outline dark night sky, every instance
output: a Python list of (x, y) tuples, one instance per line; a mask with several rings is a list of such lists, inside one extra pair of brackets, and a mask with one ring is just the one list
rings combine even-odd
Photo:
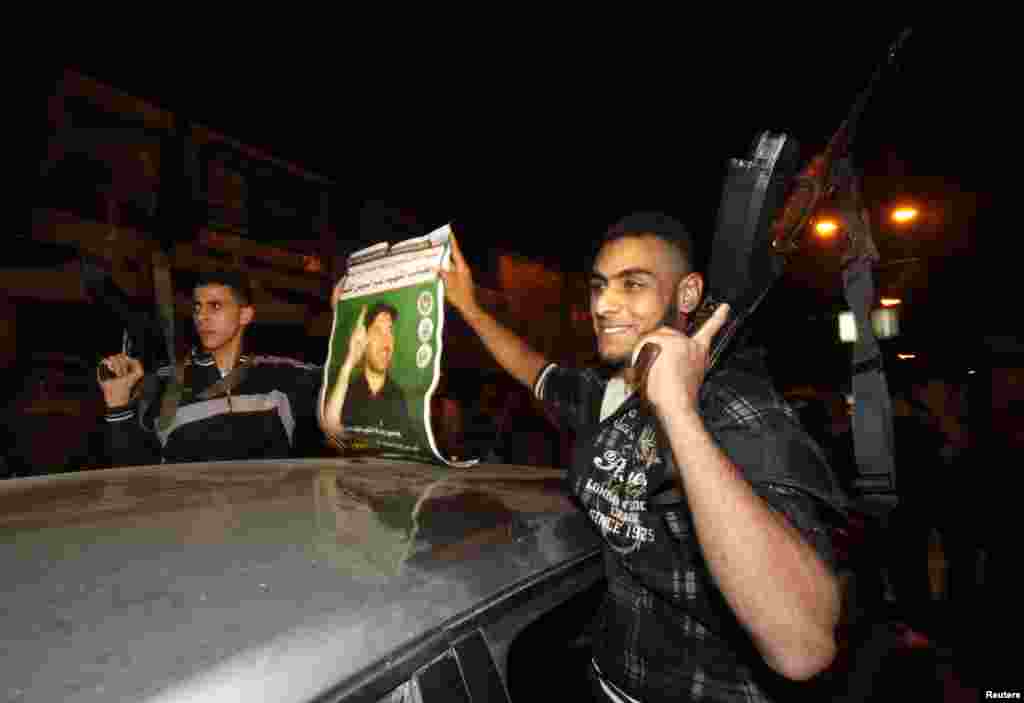
[[(789, 22), (783, 29), (673, 26), (641, 36), (608, 37), (575, 43), (561, 36), (522, 35), (504, 41), (482, 33), (457, 43), (424, 41), (404, 48), (400, 34), (389, 43), (336, 52), (274, 47), (171, 54), (154, 51), (96, 59), (83, 55), (68, 63), (92, 75), (335, 179), (350, 194), (353, 224), (361, 200), (375, 198), (418, 211), (425, 227), (455, 219), (475, 238), (500, 239), (527, 253), (550, 253), (554, 244), (572, 262), (579, 242), (628, 210), (655, 207), (675, 213), (700, 235), (712, 229), (727, 158), (745, 155), (760, 129), (784, 130), (797, 137), (810, 153), (822, 147), (903, 26), (877, 20), (823, 28)], [(888, 181), (940, 175), (972, 191), (965, 143), (954, 138), (974, 110), (968, 97), (975, 90), (963, 53), (948, 50), (955, 35), (926, 26), (914, 30), (897, 67), (877, 90), (865, 116), (857, 152), (869, 180), (885, 179), (883, 190), (914, 190)]]
[[(151, 52), (130, 61), (79, 56), (67, 65), (336, 180), (342, 197), (332, 200), (332, 220), (351, 223), (357, 235), (360, 203), (373, 198), (414, 211), (424, 229), (455, 220), (469, 259), (481, 261), (496, 242), (527, 255), (549, 257), (577, 269), (589, 239), (630, 209), (662, 209), (678, 216), (702, 239), (713, 229), (727, 158), (745, 156), (761, 129), (785, 130), (799, 140), (808, 156), (823, 146), (904, 25), (875, 19), (826, 27), (788, 23), (785, 28), (670, 25), (637, 33), (627, 26), (580, 42), (563, 34), (521, 33), (497, 40), (494, 33), (461, 33), (459, 41), (422, 39), (408, 46), (398, 34), (383, 41), (296, 50), (193, 52), (194, 58)], [(990, 184), (981, 179), (974, 155), (986, 110), (971, 41), (957, 29), (916, 25), (896, 67), (873, 94), (855, 146), (870, 204), (877, 206), (901, 196), (919, 200), (929, 209), (931, 220), (920, 225), (916, 240), (886, 230), (876, 233), (884, 259), (926, 256), (928, 269), (910, 273), (918, 308), (927, 308), (940, 326), (961, 303), (950, 282), (978, 274), (978, 215), (990, 197)], [(801, 316), (838, 296), (838, 273), (827, 252), (812, 252), (790, 275), (799, 297), (808, 285), (817, 291)]]

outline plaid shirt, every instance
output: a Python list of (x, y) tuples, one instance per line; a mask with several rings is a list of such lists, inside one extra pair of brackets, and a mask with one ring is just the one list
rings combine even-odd
[[(534, 390), (577, 432), (577, 444), (570, 476), (571, 489), (603, 537), (608, 588), (595, 635), (594, 655), (604, 677), (635, 698), (648, 702), (665, 700), (756, 701), (787, 700), (793, 685), (769, 670), (716, 587), (701, 553), (686, 498), (678, 493), (675, 461), (655, 419), (634, 395), (602, 422), (597, 417), (607, 381), (592, 370), (574, 370), (552, 365), (543, 371)], [(827, 563), (834, 564), (827, 522), (844, 504), (821, 451), (800, 427), (793, 413), (763, 376), (737, 364), (717, 371), (701, 386), (700, 409), (707, 430), (767, 503), (788, 518)]]

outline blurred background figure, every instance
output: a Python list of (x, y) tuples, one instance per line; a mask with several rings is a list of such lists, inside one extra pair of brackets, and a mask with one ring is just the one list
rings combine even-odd
[(553, 467), (560, 466), (560, 435), (526, 388), (503, 379), (489, 377), (480, 387), (478, 400), (473, 404), (474, 409), (465, 423), (465, 445), (468, 457), (479, 457), (483, 462)]
[(937, 626), (930, 573), (929, 552), (932, 532), (942, 522), (941, 509), (947, 480), (943, 451), (946, 439), (941, 430), (939, 419), (923, 399), (927, 380), (913, 378), (896, 384), (893, 394), (896, 486), (899, 501), (889, 521), (889, 570), (894, 591), (898, 617), (913, 631), (934, 640)]
[(500, 442), (499, 418), (502, 413), (502, 406), (507, 390), (499, 379), (493, 376), (485, 376), (483, 381), (479, 386), (478, 396), (466, 404), (468, 409), (464, 429), (464, 445), (468, 457), (489, 461), (488, 457), (492, 455), (497, 456)]
[(859, 473), (854, 452), (852, 432), (852, 420), (851, 407), (847, 400), (846, 394), (838, 390), (818, 390), (812, 395), (806, 395), (798, 399), (793, 403), (802, 424), (824, 451), (834, 472), (847, 496), (853, 497), (855, 492), (855, 481)]
[(431, 398), (431, 418), (434, 437), (440, 453), (451, 460), (463, 460), (474, 457), (471, 453), (467, 453), (465, 442), (464, 416), (461, 402), (451, 391), (443, 380)]
[(25, 477), (85, 470), (104, 466), (102, 436), (95, 431), (97, 420), (103, 416), (104, 404), (94, 380), (94, 364), (70, 355), (34, 353), (26, 360), (0, 372), (0, 451), (3, 457), (0, 467), (0, 478)]

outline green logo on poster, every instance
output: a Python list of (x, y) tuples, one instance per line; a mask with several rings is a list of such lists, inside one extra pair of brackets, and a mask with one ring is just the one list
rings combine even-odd
[(421, 342), (425, 343), (430, 341), (434, 326), (432, 318), (425, 317), (420, 320), (418, 327), (418, 337)]
[(417, 307), (419, 312), (423, 317), (431, 314), (433, 307), (433, 297), (431, 291), (423, 291), (419, 296), (417, 302)]
[(416, 363), (419, 368), (425, 368), (429, 363), (432, 357), (432, 347), (428, 344), (424, 344), (419, 347), (416, 356)]

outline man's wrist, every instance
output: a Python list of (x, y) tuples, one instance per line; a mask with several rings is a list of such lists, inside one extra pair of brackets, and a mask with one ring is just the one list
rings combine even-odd
[(475, 297), (472, 297), (458, 310), (466, 322), (473, 328), (480, 320), (488, 315), (487, 311), (483, 307), (479, 305)]
[(104, 394), (104, 400), (108, 411), (118, 411), (128, 409), (132, 404), (132, 399), (130, 394), (125, 396), (117, 395), (110, 395)]
[(118, 423), (130, 419), (136, 415), (136, 409), (134, 403), (129, 402), (121, 405), (107, 405), (104, 416), (107, 423)]
[(704, 429), (703, 421), (696, 406), (683, 399), (673, 399), (654, 408), (659, 420), (665, 425), (679, 426), (684, 429)]
[(661, 410), (655, 408), (656, 413), (670, 444), (680, 471), (686, 474), (688, 467), (696, 465), (704, 465), (699, 461), (694, 464), (694, 457), (704, 456), (703, 451), (713, 440), (704, 423), (703, 419), (695, 409), (689, 409), (684, 404), (671, 409)]

